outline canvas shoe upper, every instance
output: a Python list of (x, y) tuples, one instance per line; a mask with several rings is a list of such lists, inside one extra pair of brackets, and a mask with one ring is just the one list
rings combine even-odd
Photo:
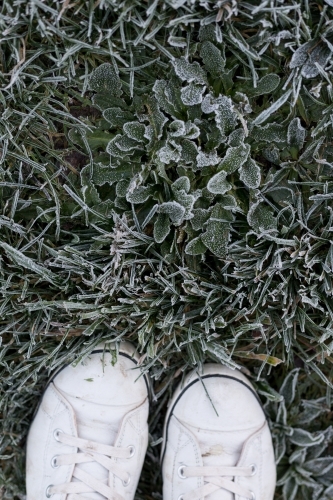
[(271, 436), (263, 410), (254, 389), (246, 377), (241, 373), (216, 364), (206, 364), (200, 378), (194, 370), (186, 378), (183, 387), (179, 386), (171, 400), (165, 422), (162, 456), (163, 488), (163, 500), (273, 500), (276, 480), (276, 469)]
[(136, 369), (137, 360), (133, 357), (134, 349), (129, 343), (121, 343), (117, 362), (113, 364), (114, 359), (108, 349), (104, 351), (102, 346), (93, 351), (86, 361), (74, 367), (70, 365), (63, 367), (50, 381), (45, 391), (29, 432), (27, 444), (26, 479), (27, 500), (43, 500), (47, 498), (54, 500), (133, 500), (141, 471), (148, 443), (148, 380)]

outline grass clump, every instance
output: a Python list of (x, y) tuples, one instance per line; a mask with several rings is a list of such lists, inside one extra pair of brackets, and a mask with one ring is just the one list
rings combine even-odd
[(331, 240), (333, 185), (332, 108), (333, 18), (329, 1), (262, 2), (114, 1), (105, 2), (4, 2), (1, 13), (1, 85), (0, 236), (1, 418), (1, 498), (24, 498), (24, 444), (29, 423), (49, 371), (65, 363), (80, 362), (101, 339), (133, 341), (142, 355), (142, 363), (154, 380), (155, 401), (151, 413), (151, 442), (137, 498), (162, 498), (158, 465), (163, 409), (175, 383), (190, 368), (211, 360), (243, 369), (257, 385), (271, 422), (278, 465), (277, 499), (328, 499), (332, 496), (331, 405), (332, 373), (332, 293), (333, 257)]

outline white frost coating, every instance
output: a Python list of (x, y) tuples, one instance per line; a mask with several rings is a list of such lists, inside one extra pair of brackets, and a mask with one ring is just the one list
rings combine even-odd
[(216, 119), (216, 123), (222, 134), (223, 135), (233, 130), (237, 123), (237, 115), (234, 110), (234, 106), (232, 102), (231, 98), (224, 96), (220, 96), (218, 99), (218, 107), (215, 111)]
[(91, 89), (101, 93), (102, 92), (114, 96), (119, 96), (122, 94), (121, 83), (120, 79), (113, 66), (108, 63), (104, 63), (94, 70), (91, 75), (89, 82), (89, 85)]
[(179, 190), (177, 191), (183, 190), (187, 193), (189, 192), (190, 188), (190, 181), (188, 177), (184, 176), (180, 177), (171, 185), (172, 190)]
[(174, 121), (170, 123), (169, 128), (170, 132), (170, 136), (175, 137), (184, 137), (186, 133), (185, 122), (181, 120), (174, 120)]
[(167, 214), (172, 222), (176, 225), (178, 225), (182, 223), (185, 212), (185, 208), (179, 203), (175, 201), (170, 201), (172, 202), (166, 202), (162, 203), (159, 207), (159, 213), (162, 214)]
[(180, 155), (178, 151), (174, 149), (170, 148), (170, 147), (167, 143), (167, 145), (161, 148), (157, 153), (157, 154), (159, 158), (162, 163), (168, 164), (173, 161), (179, 161)]
[(211, 166), (215, 165), (219, 163), (220, 159), (217, 155), (217, 152), (215, 151), (209, 153), (205, 153), (200, 150), (196, 158), (198, 168), (202, 168), (206, 166)]
[(227, 173), (223, 171), (221, 171), (214, 175), (209, 181), (207, 185), (207, 188), (211, 193), (216, 194), (224, 194), (232, 188), (231, 184), (226, 180)]
[(298, 149), (302, 148), (304, 143), (306, 132), (306, 131), (302, 126), (299, 117), (295, 117), (290, 123), (288, 127), (288, 131), (287, 135), (288, 139), (288, 144), (291, 146), (297, 147)]
[(199, 85), (192, 83), (189, 84), (189, 85), (181, 89), (181, 98), (183, 103), (188, 106), (191, 106), (202, 103), (203, 98), (202, 96), (206, 88), (207, 87)]
[(240, 179), (243, 181), (246, 186), (252, 189), (258, 188), (260, 186), (261, 178), (261, 172), (260, 168), (257, 164), (253, 159), (249, 158), (239, 170), (240, 175)]
[(211, 94), (207, 94), (204, 98), (202, 102), (201, 107), (202, 111), (207, 114), (211, 113), (218, 109), (219, 103), (218, 105), (218, 100)]
[(260, 200), (251, 206), (247, 215), (247, 220), (249, 224), (257, 233), (261, 233), (263, 231), (274, 230), (276, 231), (277, 222), (275, 218), (270, 211), (267, 206), (263, 205), (263, 204)]
[(202, 67), (196, 62), (191, 64), (183, 57), (172, 61), (175, 71), (177, 75), (182, 81), (193, 82), (201, 84), (206, 84), (207, 81), (206, 74)]
[(185, 253), (189, 255), (198, 255), (202, 254), (206, 251), (207, 247), (206, 246), (202, 241), (201, 236), (198, 236), (198, 237), (191, 240), (187, 245), (185, 249)]
[(292, 92), (292, 89), (290, 89), (284, 94), (268, 108), (258, 115), (256, 119), (251, 123), (254, 125), (259, 125), (265, 121), (276, 111), (284, 104), (286, 103)]
[(137, 141), (140, 142), (144, 142), (146, 129), (145, 125), (140, 123), (134, 122), (128, 122), (123, 125), (123, 129), (126, 135), (132, 139)]

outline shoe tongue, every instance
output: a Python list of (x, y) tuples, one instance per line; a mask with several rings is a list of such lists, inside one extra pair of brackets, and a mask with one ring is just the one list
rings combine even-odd
[[(251, 429), (232, 431), (222, 431), (218, 432), (202, 429), (186, 424), (185, 425), (195, 436), (199, 445), (202, 457), (203, 466), (222, 466), (235, 467), (239, 460), (244, 443), (248, 438), (257, 429)], [(221, 489), (207, 497), (207, 500), (234, 500), (234, 494), (223, 489)], [(234, 478), (223, 476), (227, 479), (231, 480)], [(209, 481), (210, 478), (205, 479)]]
[[(64, 395), (73, 408), (76, 418), (78, 437), (107, 445), (113, 446), (115, 442), (124, 415), (136, 407), (136, 403), (124, 406), (116, 406), (102, 405), (90, 402), (65, 394)], [(75, 467), (89, 474), (102, 483), (109, 484), (109, 471), (96, 462), (89, 462), (76, 465)], [(105, 497), (98, 493), (94, 493), (80, 494), (92, 500), (105, 500)], [(72, 482), (79, 481), (73, 477)], [(112, 487), (112, 480), (109, 485)]]

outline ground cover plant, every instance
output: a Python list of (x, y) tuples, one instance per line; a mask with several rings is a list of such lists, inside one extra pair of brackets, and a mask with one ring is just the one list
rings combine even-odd
[(267, 412), (273, 434), (278, 471), (277, 499), (331, 499), (333, 474), (331, 411), (333, 327), (333, 251), (332, 246), (333, 154), (332, 135), (333, 1), (197, 1), (183, 0), (72, 2), (5, 0), (0, 10), (0, 250), (0, 324), (2, 341), (0, 355), (0, 498), (24, 499), (24, 449), (27, 430), (49, 372), (66, 362), (79, 363), (102, 340), (130, 340), (140, 350), (143, 370), (149, 370), (155, 385), (150, 422), (151, 441), (136, 498), (161, 498), (159, 448), (165, 405), (172, 391), (187, 370), (211, 360), (242, 369), (255, 383)]

